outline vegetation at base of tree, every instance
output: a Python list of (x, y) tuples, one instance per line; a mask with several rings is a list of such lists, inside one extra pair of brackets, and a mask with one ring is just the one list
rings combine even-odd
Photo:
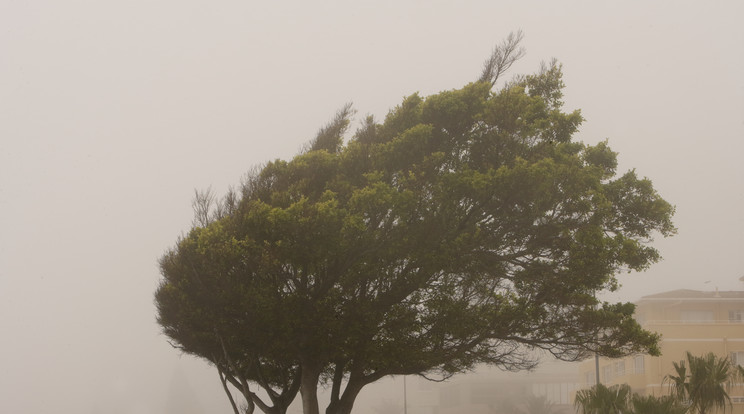
[(549, 401), (544, 395), (538, 396), (531, 393), (511, 393), (501, 389), (493, 401), (487, 405), (486, 412), (490, 414), (562, 414), (556, 408), (554, 404)]
[(390, 111), (381, 123), (369, 116), (349, 141), (344, 138), (354, 112), (348, 105), (291, 161), (275, 160), (249, 174), (240, 188), (217, 201), (210, 193), (197, 194), (194, 227), (159, 259), (162, 279), (155, 295), (159, 323), (175, 348), (214, 364), (234, 412), (284, 413), (299, 392), (305, 414), (319, 414), (318, 389), (323, 386), (331, 392), (326, 414), (350, 413), (357, 395), (367, 385), (389, 375), (416, 375), (442, 379), (484, 363), (514, 371), (535, 366), (532, 350), (546, 350), (562, 360), (579, 360), (594, 352), (613, 358), (637, 352), (658, 354), (658, 335), (643, 330), (633, 318), (633, 304), (597, 303), (596, 291), (617, 289), (617, 272), (644, 269), (659, 259), (659, 253), (648, 244), (655, 235), (669, 236), (676, 231), (671, 221), (674, 208), (657, 194), (651, 182), (632, 171), (617, 175), (617, 157), (606, 142), (591, 146), (572, 140), (582, 121), (579, 111), (563, 111), (561, 66), (554, 61), (532, 74), (498, 85), (504, 72), (522, 53), (519, 33), (497, 46), (477, 82), (426, 97), (414, 93)]
[(593, 388), (577, 391), (574, 404), (581, 414), (683, 414), (687, 412), (687, 408), (676, 399), (671, 396), (643, 396), (633, 393), (629, 385), (625, 384), (614, 385), (609, 387), (602, 384), (596, 384)]
[(601, 413), (622, 414), (707, 414), (719, 409), (724, 411), (733, 407), (727, 391), (734, 383), (744, 377), (744, 370), (741, 366), (734, 364), (726, 357), (720, 357), (711, 352), (701, 356), (696, 356), (687, 351), (687, 361), (673, 362), (675, 373), (666, 376), (663, 381), (670, 391), (670, 395), (658, 397), (633, 395), (628, 384), (615, 385), (608, 387), (599, 383), (590, 389), (577, 391), (575, 405), (582, 414), (597, 414)]
[(546, 397), (542, 396), (533, 396), (528, 398), (526, 402), (523, 407), (519, 410), (518, 414), (556, 414), (554, 410), (554, 404), (549, 401)]
[(631, 398), (631, 414), (684, 414), (688, 412), (688, 408), (671, 396), (663, 396), (659, 397), (653, 396), (641, 396), (634, 394)]
[(626, 384), (619, 384), (608, 387), (600, 383), (589, 389), (581, 390), (576, 393), (575, 400), (575, 404), (582, 414), (629, 414), (629, 406), (632, 394), (630, 386)]

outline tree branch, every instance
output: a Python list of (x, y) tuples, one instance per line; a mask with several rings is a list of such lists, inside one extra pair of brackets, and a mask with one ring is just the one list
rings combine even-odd
[(227, 386), (227, 377), (222, 370), (220, 366), (216, 364), (218, 372), (223, 389), (226, 394), (233, 409), (234, 414), (240, 414), (240, 413), (232, 395)]
[(510, 33), (506, 39), (499, 45), (495, 47), (490, 57), (484, 62), (482, 73), (479, 79), (482, 82), (487, 82), (494, 86), (501, 75), (511, 67), (511, 65), (525, 55), (525, 48), (518, 46), (524, 36), (521, 30), (518, 31)]

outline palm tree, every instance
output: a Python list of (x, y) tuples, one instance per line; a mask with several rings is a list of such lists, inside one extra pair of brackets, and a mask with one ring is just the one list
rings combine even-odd
[(631, 399), (632, 413), (635, 414), (685, 414), (687, 411), (687, 407), (681, 405), (681, 403), (671, 396), (664, 396), (660, 397), (650, 396), (641, 396), (634, 393)]
[(679, 363), (673, 361), (673, 365), (676, 375), (666, 375), (663, 381), (670, 384), (670, 390), (671, 396), (681, 403), (689, 405), (689, 377), (687, 367), (684, 361), (680, 361)]
[(528, 398), (525, 406), (521, 409), (519, 411), (520, 414), (555, 414), (553, 403), (549, 402), (546, 397), (542, 396), (539, 397), (533, 396)]
[(608, 387), (600, 383), (589, 389), (578, 391), (575, 398), (575, 406), (580, 409), (582, 414), (630, 414), (630, 408), (631, 388), (628, 384), (615, 385)]
[(675, 374), (665, 377), (665, 381), (670, 383), (672, 395), (679, 400), (689, 404), (692, 413), (703, 414), (709, 413), (716, 408), (720, 408), (725, 412), (727, 406), (731, 407), (731, 400), (727, 392), (731, 382), (736, 378), (738, 369), (729, 359), (719, 357), (712, 352), (699, 357), (687, 352), (688, 367), (683, 360), (678, 364), (674, 362)]

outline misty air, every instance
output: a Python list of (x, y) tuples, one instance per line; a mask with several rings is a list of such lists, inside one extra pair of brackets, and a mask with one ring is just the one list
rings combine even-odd
[(744, 6), (734, 1), (710, 3), (534, 4), (389, 2), (363, 3), (333, 1), (325, 3), (177, 2), (94, 3), (10, 2), (0, 7), (0, 140), (0, 225), (0, 413), (229, 414), (393, 414), (744, 413), (744, 163), (744, 30), (739, 22)]

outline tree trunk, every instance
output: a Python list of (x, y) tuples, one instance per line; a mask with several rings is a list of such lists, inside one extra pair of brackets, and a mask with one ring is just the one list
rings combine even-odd
[(338, 400), (329, 405), (326, 410), (326, 414), (350, 414), (356, 398), (363, 387), (363, 384), (357, 383), (349, 383), (344, 391), (343, 396)]
[(319, 414), (319, 405), (317, 395), (318, 382), (320, 373), (320, 369), (315, 366), (315, 364), (303, 364), (302, 366), (300, 392), (302, 400), (303, 410), (303, 414)]

